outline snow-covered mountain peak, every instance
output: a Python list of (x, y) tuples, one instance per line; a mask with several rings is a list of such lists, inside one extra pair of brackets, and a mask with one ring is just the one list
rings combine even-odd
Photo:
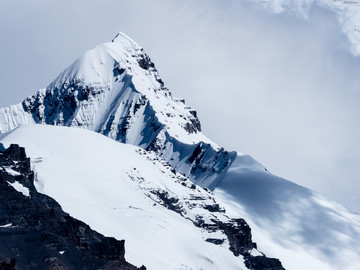
[(137, 49), (142, 49), (142, 47), (132, 39), (124, 33), (122, 32), (120, 32), (116, 34), (116, 35), (112, 40), (112, 42), (116, 43), (121, 44), (121, 46), (125, 48), (127, 47)]
[[(111, 42), (104, 43), (99, 45), (94, 48), (87, 51), (72, 64), (61, 73), (48, 87), (57, 86), (67, 81), (76, 80), (84, 83), (97, 84), (111, 83), (115, 76), (115, 78), (125, 71), (131, 74), (134, 71), (139, 67), (145, 69), (150, 69), (145, 65), (147, 64), (140, 61), (146, 55), (142, 47), (123, 33), (119, 32)], [(164, 83), (158, 82), (151, 86), (159, 88)], [(136, 74), (142, 76), (150, 75), (148, 73), (142, 74), (137, 70)], [(149, 61), (151, 60), (147, 57)]]
[(61, 85), (74, 81), (79, 82), (90, 84), (97, 84), (110, 83), (113, 75), (109, 72), (109, 68), (114, 66), (114, 59), (109, 55), (104, 46), (100, 45), (86, 52), (72, 64), (61, 73), (47, 88), (61, 87)]
[(170, 163), (178, 171), (186, 175), (203, 186), (219, 180), (236, 156), (235, 152), (229, 153), (218, 146), (202, 134), (197, 112), (186, 105), (184, 99), (174, 98), (160, 77), (155, 65), (142, 47), (121, 32), (110, 42), (104, 43), (86, 52), (66, 69), (45, 89), (26, 99), (20, 104), (6, 108), (0, 110), (0, 133), (5, 133), (23, 124), (36, 123), (76, 127), (93, 130), (120, 142), (132, 144), (155, 152)]
[[(86, 52), (58, 76), (44, 91), (40, 91), (35, 95), (26, 99), (23, 103), (24, 110), (32, 114), (35, 122), (40, 123), (77, 126), (92, 129), (96, 131), (107, 129), (106, 122), (108, 117), (113, 117), (116, 109), (123, 104), (132, 105), (137, 104), (133, 111), (134, 115), (139, 108), (139, 114), (144, 112), (139, 107), (151, 107), (154, 115), (165, 128), (171, 137), (175, 137), (187, 143), (197, 143), (201, 141), (216, 145), (200, 133), (201, 127), (195, 111), (191, 110), (181, 99), (173, 99), (170, 92), (165, 86), (149, 56), (144, 52), (143, 48), (123, 33), (119, 33), (112, 41), (100, 45)], [(16, 124), (10, 127), (7, 122), (3, 122), (0, 129), (3, 133), (12, 129)], [(113, 139), (119, 134), (116, 130)], [(22, 124), (20, 120), (15, 122)], [(116, 129), (118, 125), (112, 127)]]

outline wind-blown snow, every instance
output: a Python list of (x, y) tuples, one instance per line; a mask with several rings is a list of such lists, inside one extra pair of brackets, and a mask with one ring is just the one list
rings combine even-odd
[(271, 256), (278, 256), (286, 269), (298, 270), (309, 269), (319, 269), (334, 270), (338, 269), (355, 270), (359, 268), (360, 262), (360, 216), (354, 213), (337, 203), (328, 200), (320, 194), (297, 185), (293, 183), (264, 171), (261, 165), (250, 159), (245, 167), (243, 158), (239, 155), (229, 169), (223, 180), (214, 190), (215, 197), (224, 203), (228, 212), (245, 218), (252, 228), (254, 240), (259, 242), (259, 248)]
[(351, 44), (351, 49), (354, 55), (360, 55), (360, 4), (358, 0), (347, 1), (343, 0), (275, 0), (255, 0), (273, 12), (277, 13), (281, 13), (285, 11), (289, 11), (294, 12), (307, 19), (309, 11), (313, 5), (319, 5), (328, 9), (332, 11), (336, 15), (344, 33), (346, 34)]
[[(220, 246), (205, 241), (205, 237), (214, 237), (194, 226), (190, 220), (158, 204), (151, 196), (151, 190), (159, 188), (181, 197), (187, 197), (191, 191), (195, 195), (210, 196), (207, 192), (199, 188), (192, 190), (174, 181), (170, 170), (162, 165), (159, 161), (150, 159), (151, 155), (137, 147), (116, 142), (102, 135), (87, 130), (62, 127), (39, 125), (21, 126), (11, 133), (0, 135), (0, 140), (6, 148), (13, 142), (25, 147), (28, 155), (34, 160), (33, 165), (36, 175), (35, 185), (39, 192), (49, 195), (59, 202), (65, 211), (88, 224), (94, 229), (103, 234), (126, 240), (126, 258), (129, 262), (139, 265), (144, 264), (149, 269), (246, 269), (243, 264), (242, 257), (235, 257), (229, 249), (226, 243)], [(205, 214), (195, 208), (194, 210), (188, 209), (188, 215)], [(227, 238), (223, 235), (216, 235), (221, 237)]]

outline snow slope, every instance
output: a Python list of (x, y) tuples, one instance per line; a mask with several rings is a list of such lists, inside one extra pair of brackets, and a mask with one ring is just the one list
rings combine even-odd
[[(197, 227), (193, 223), (199, 215), (205, 220), (216, 218), (223, 221), (230, 220), (223, 213), (206, 211), (200, 204), (214, 204), (214, 198), (201, 188), (191, 187), (191, 182), (179, 174), (174, 174), (169, 166), (154, 155), (134, 146), (118, 143), (102, 135), (87, 130), (41, 125), (28, 125), (16, 129), (8, 134), (0, 135), (0, 141), (7, 148), (12, 142), (24, 146), (33, 163), (33, 168), (36, 174), (36, 187), (39, 192), (49, 195), (61, 204), (62, 208), (74, 217), (83, 221), (102, 234), (126, 240), (126, 260), (134, 264), (144, 264), (150, 269), (245, 269), (242, 257), (234, 257), (226, 240), (221, 246), (204, 241), (209, 238), (227, 238), (221, 231), (210, 232)], [(161, 205), (156, 192), (164, 192), (180, 200), (178, 204), (183, 210), (182, 215)]]
[[(179, 174), (173, 174), (170, 166), (155, 155), (131, 145), (120, 144), (101, 135), (86, 130), (39, 125), (30, 125), (21, 127), (7, 134), (0, 135), (0, 141), (7, 148), (12, 142), (25, 146), (36, 173), (36, 186), (39, 191), (55, 198), (68, 213), (90, 225), (94, 229), (107, 236), (113, 236), (119, 239), (126, 239), (127, 259), (131, 263), (147, 265), (151, 269), (245, 269), (242, 258), (233, 256), (229, 249), (228, 240), (219, 246), (206, 242), (206, 238), (227, 239), (221, 231), (209, 232), (197, 227), (192, 223), (201, 217), (208, 221), (215, 217), (224, 221), (231, 217), (245, 218), (251, 227), (253, 236), (259, 250), (270, 256), (279, 257), (286, 269), (355, 270), (360, 264), (360, 217), (334, 202), (328, 200), (321, 195), (266, 172), (262, 165), (249, 156), (239, 154), (222, 181), (214, 189), (214, 196), (200, 188), (190, 189), (191, 182)], [(159, 190), (169, 192), (173, 198), (177, 198), (185, 210), (180, 214), (164, 207), (154, 192)], [(204, 211), (203, 205), (220, 203), (226, 211), (226, 215)], [(197, 207), (190, 198), (196, 198)]]
[(12, 130), (18, 126), (24, 124), (32, 124), (36, 122), (34, 120), (30, 114), (24, 111), (23, 107), (20, 103), (16, 105), (12, 105), (8, 107), (2, 108), (0, 108), (0, 134), (4, 132), (4, 131), (8, 131)]
[(354, 270), (359, 269), (360, 263), (360, 216), (354, 213), (337, 203), (326, 199), (322, 195), (264, 171), (261, 165), (249, 156), (239, 155), (230, 167), (222, 182), (215, 188), (214, 193), (215, 197), (222, 202), (230, 213), (244, 218), (249, 224), (253, 231), (253, 237), (258, 243), (259, 248), (271, 256), (275, 254), (282, 261), (284, 268), (295, 270), (299, 269)]

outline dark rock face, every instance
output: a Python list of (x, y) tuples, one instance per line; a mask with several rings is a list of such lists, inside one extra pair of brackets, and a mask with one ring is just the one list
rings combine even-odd
[(216, 245), (222, 245), (224, 243), (225, 239), (208, 238), (207, 238), (206, 241), (212, 243)]
[(158, 190), (156, 191), (152, 191), (153, 195), (154, 194), (162, 201), (163, 205), (164, 206), (170, 210), (171, 210), (180, 214), (181, 214), (181, 208), (178, 204), (179, 200), (176, 198), (170, 196), (168, 192), (164, 191), (160, 191)]
[[(222, 222), (215, 219), (211, 220), (213, 224), (208, 224), (204, 222), (200, 217), (195, 225), (199, 227), (203, 228), (209, 231), (215, 231), (220, 230), (226, 235), (230, 245), (230, 251), (236, 256), (242, 255), (244, 257), (245, 265), (248, 269), (255, 270), (285, 270), (282, 265), (279, 259), (266, 257), (265, 255), (261, 256), (254, 256), (250, 254), (250, 251), (257, 248), (257, 244), (252, 241), (251, 229), (244, 219), (232, 219), (228, 222)], [(215, 239), (209, 238), (205, 241), (218, 245), (224, 244), (224, 239)]]
[(138, 53), (137, 59), (138, 63), (141, 68), (149, 71), (153, 73), (155, 78), (159, 83), (163, 88), (164, 84), (164, 83), (158, 74), (158, 71), (156, 70), (155, 65), (151, 60), (149, 56), (145, 53), (143, 49), (142, 48), (139, 54)]
[[(94, 94), (98, 91), (94, 87), (82, 85), (79, 81), (74, 81), (68, 82), (64, 82), (62, 87), (57, 87), (51, 89), (45, 93), (39, 93), (31, 97), (26, 98), (22, 103), (22, 105), (25, 111), (31, 114), (36, 123), (41, 123), (63, 125), (70, 125), (75, 116), (74, 114), (78, 105), (79, 101), (84, 100), (89, 98), (89, 96)], [(66, 91), (63, 91), (63, 87), (66, 87)]]
[(225, 210), (220, 208), (219, 204), (214, 204), (212, 205), (205, 205), (204, 208), (209, 211), (212, 212), (225, 212)]
[[(113, 269), (134, 270), (138, 268), (126, 262), (124, 257), (125, 253), (124, 240), (119, 241), (114, 238), (106, 237), (94, 231), (86, 224), (73, 218), (62, 210), (59, 204), (51, 198), (37, 192), (34, 186), (34, 174), (31, 170), (30, 161), (26, 156), (25, 149), (16, 145), (11, 145), (5, 152), (0, 151), (0, 269), (60, 269), (99, 269), (108, 270)], [(11, 184), (16, 183), (29, 190), (29, 195), (16, 190)], [(142, 270), (147, 269), (142, 266)]]
[(281, 262), (277, 259), (272, 258), (268, 258), (264, 256), (245, 256), (245, 266), (250, 269), (255, 270), (282, 270), (284, 269), (281, 264)]
[(9, 263), (7, 262), (1, 262), (0, 265), (0, 270), (17, 270), (16, 261), (15, 259), (11, 259)]
[[(227, 236), (230, 246), (229, 248), (231, 252), (232, 251), (235, 256), (244, 255), (256, 247), (256, 244), (252, 242), (251, 230), (245, 220), (241, 219), (230, 219), (229, 222), (223, 222), (219, 220), (215, 219), (211, 219), (211, 224), (204, 222), (202, 218), (198, 217), (197, 221), (195, 222), (195, 226), (203, 228), (210, 232), (221, 231)], [(207, 241), (214, 243), (214, 241)]]
[[(223, 147), (219, 150), (215, 150), (210, 144), (208, 144), (201, 142), (194, 146), (194, 150), (186, 162), (191, 165), (190, 175), (188, 177), (192, 179), (197, 185), (211, 189), (215, 188), (217, 184), (221, 179), (220, 175), (227, 171), (227, 170), (233, 161), (236, 157), (236, 152), (231, 152), (225, 151)], [(218, 180), (210, 184), (206, 181), (207, 177), (205, 176), (212, 176), (214, 175), (219, 175)]]

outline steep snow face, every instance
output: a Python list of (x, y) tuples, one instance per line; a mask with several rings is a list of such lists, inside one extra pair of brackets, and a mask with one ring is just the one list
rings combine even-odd
[(24, 124), (32, 124), (36, 122), (34, 120), (30, 114), (24, 111), (23, 107), (20, 103), (16, 105), (12, 105), (8, 107), (4, 108), (0, 108), (0, 134), (8, 131), (12, 130), (18, 126)]
[(126, 256), (128, 261), (139, 265), (143, 264), (150, 269), (245, 269), (243, 257), (233, 254), (259, 254), (251, 240), (250, 229), (242, 219), (232, 220), (225, 214), (224, 210), (210, 193), (196, 186), (189, 180), (180, 174), (175, 173), (169, 165), (154, 154), (132, 145), (118, 143), (99, 134), (81, 129), (43, 125), (30, 125), (18, 128), (7, 134), (0, 135), (0, 142), (7, 148), (12, 142), (24, 146), (31, 159), (35, 176), (35, 185), (38, 191), (50, 196), (60, 203), (63, 209), (74, 217), (83, 221), (102, 234), (126, 240)]
[[(36, 122), (57, 125), (63, 125), (79, 127), (89, 129), (103, 133), (107, 133), (111, 138), (125, 142), (134, 141), (132, 129), (139, 129), (137, 133), (140, 136), (142, 130), (146, 129), (150, 121), (144, 122), (144, 112), (147, 108), (147, 115), (156, 118), (153, 124), (157, 124), (159, 131), (165, 125), (170, 136), (181, 138), (183, 143), (197, 143), (201, 141), (210, 141), (200, 133), (201, 128), (195, 112), (180, 101), (172, 98), (170, 93), (161, 80), (154, 65), (141, 47), (121, 32), (110, 42), (100, 45), (93, 49), (88, 51), (78, 59), (52, 82), (45, 91), (40, 91), (34, 96), (27, 98), (23, 103), (25, 111), (31, 113)], [(150, 139), (145, 138), (143, 143), (151, 143)]]
[(339, 269), (354, 270), (359, 268), (360, 262), (360, 216), (353, 213), (337, 203), (328, 200), (319, 194), (264, 171), (261, 165), (248, 156), (239, 155), (230, 167), (222, 182), (214, 189), (214, 194), (217, 199), (222, 201), (229, 213), (245, 218), (253, 230), (253, 236), (255, 240), (259, 240), (259, 248), (271, 256), (275, 252), (282, 262), (285, 268), (294, 270), (313, 269), (335, 270)]
[(96, 131), (118, 141), (135, 145), (147, 150), (152, 150), (165, 159), (179, 171), (185, 174), (201, 185), (207, 185), (221, 178), (227, 167), (235, 157), (236, 153), (229, 153), (218, 147), (201, 133), (201, 125), (196, 112), (186, 105), (183, 99), (173, 98), (170, 92), (165, 86), (149, 57), (140, 46), (124, 34), (120, 33), (111, 42), (105, 43), (87, 52), (62, 73), (45, 89), (40, 90), (37, 94), (26, 99), (22, 103), (0, 111), (0, 132), (7, 132), (22, 124), (36, 123), (77, 127)]

